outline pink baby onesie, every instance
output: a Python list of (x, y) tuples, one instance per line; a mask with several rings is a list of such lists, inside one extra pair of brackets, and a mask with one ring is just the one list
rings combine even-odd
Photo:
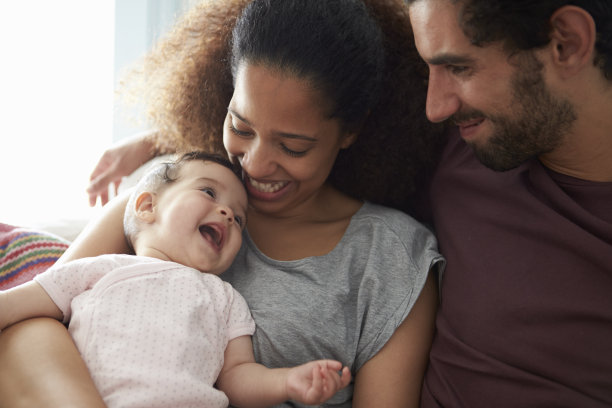
[(90, 371), (96, 385), (108, 407), (228, 407), (228, 400), (224, 393), (213, 387), (224, 361), (224, 351), (230, 339), (254, 333), (255, 325), (244, 298), (230, 285), (214, 275), (203, 273), (176, 263), (151, 258), (126, 255), (104, 255), (98, 257), (79, 260), (52, 268), (35, 278), (64, 313), (64, 322), (70, 322), (69, 330)]

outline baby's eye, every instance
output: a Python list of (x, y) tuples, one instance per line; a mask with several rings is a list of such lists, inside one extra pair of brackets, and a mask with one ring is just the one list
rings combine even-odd
[(245, 226), (243, 224), (244, 222), (242, 217), (237, 215), (233, 217), (235, 218), (234, 219), (237, 224), (241, 227)]
[(209, 187), (204, 187), (206, 188), (202, 188), (201, 191), (207, 194), (211, 197), (214, 198), (216, 197), (216, 193), (215, 190)]

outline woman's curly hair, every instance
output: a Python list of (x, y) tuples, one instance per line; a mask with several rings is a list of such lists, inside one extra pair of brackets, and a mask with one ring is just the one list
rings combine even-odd
[[(443, 126), (429, 123), (425, 117), (426, 83), (426, 69), (415, 48), (407, 10), (403, 0), (362, 0), (365, 7), (378, 26), (382, 35), (383, 62), (380, 66), (382, 71), (374, 73), (378, 85), (372, 88), (371, 106), (357, 118), (341, 118), (348, 127), (357, 123), (361, 130), (354, 145), (340, 153), (329, 177), (330, 182), (338, 189), (356, 198), (394, 207), (406, 211), (411, 211), (415, 195), (424, 184), (436, 163), (445, 132)], [(205, 0), (186, 14), (123, 83), (147, 104), (150, 121), (159, 131), (159, 145), (172, 145), (179, 150), (202, 149), (225, 154), (222, 141), (223, 124), (233, 92), (232, 73), (232, 47), (237, 40), (231, 36), (237, 20), (251, 0)], [(288, 73), (309, 80), (312, 75), (299, 73), (289, 63)], [(285, 62), (264, 60), (258, 61), (277, 63), (274, 68), (284, 68)], [(351, 69), (360, 70), (361, 66), (351, 65)], [(348, 64), (354, 61), (339, 61), (338, 64)], [(267, 4), (271, 0), (257, 0)]]

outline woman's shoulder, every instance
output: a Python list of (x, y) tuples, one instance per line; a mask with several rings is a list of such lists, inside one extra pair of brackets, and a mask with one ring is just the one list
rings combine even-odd
[(347, 231), (344, 242), (349, 243), (355, 241), (363, 243), (364, 240), (368, 241), (368, 245), (379, 248), (403, 248), (402, 252), (416, 256), (427, 253), (433, 256), (438, 256), (437, 240), (432, 230), (411, 216), (399, 210), (379, 205), (369, 202), (365, 202), (361, 209), (355, 214)]
[(357, 213), (353, 217), (353, 221), (358, 224), (369, 224), (374, 226), (379, 225), (387, 227), (392, 231), (402, 231), (407, 229), (422, 230), (431, 233), (431, 231), (423, 224), (410, 215), (402, 211), (389, 207), (380, 205), (366, 201)]
[(362, 251), (360, 257), (368, 259), (368, 264), (377, 265), (370, 273), (380, 276), (394, 275), (400, 280), (407, 277), (411, 279), (416, 275), (421, 277), (426, 276), (433, 266), (443, 261), (443, 256), (439, 253), (437, 240), (434, 234), (428, 227), (402, 211), (388, 207), (366, 202), (355, 216), (344, 240), (344, 252)]

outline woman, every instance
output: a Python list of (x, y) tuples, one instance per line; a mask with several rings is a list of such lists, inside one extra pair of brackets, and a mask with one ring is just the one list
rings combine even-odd
[[(224, 151), (242, 166), (250, 203), (245, 244), (231, 269), (223, 276), (247, 299), (258, 327), (253, 339), (257, 361), (273, 368), (321, 355), (342, 360), (355, 374), (354, 384), (331, 400), (329, 406), (417, 406), (432, 332), (437, 297), (433, 274), (442, 262), (432, 233), (405, 214), (373, 203), (385, 204), (407, 211), (435, 153), (440, 131), (429, 126), (422, 114), (425, 90), (402, 1), (329, 0), (322, 3), (304, 0), (256, 0), (243, 9), (244, 2), (206, 2), (192, 12), (145, 62), (144, 72), (149, 91), (145, 94), (159, 132), (153, 137), (139, 137), (108, 152), (97, 168), (90, 193), (94, 199), (100, 186), (127, 173), (157, 152), (195, 147)], [(62, 348), (69, 356), (58, 360), (60, 374), (30, 373), (39, 383), (29, 395), (43, 394), (46, 377), (71, 384), (82, 384), (84, 398), (92, 399), (90, 383), (61, 329), (39, 321), (0, 335), (8, 349), (0, 351), (0, 377), (11, 369), (24, 376), (34, 355), (14, 357), (33, 338), (26, 331), (61, 332), (45, 346)], [(66, 252), (63, 260), (127, 250), (120, 227), (125, 198), (112, 201), (100, 221), (93, 223)], [(74, 386), (64, 396), (74, 402), (82, 395)], [(317, 315), (322, 308), (334, 318), (322, 320)], [(40, 354), (53, 362), (47, 349)], [(224, 122), (222, 136), (216, 126)], [(388, 182), (402, 175), (400, 183)]]

